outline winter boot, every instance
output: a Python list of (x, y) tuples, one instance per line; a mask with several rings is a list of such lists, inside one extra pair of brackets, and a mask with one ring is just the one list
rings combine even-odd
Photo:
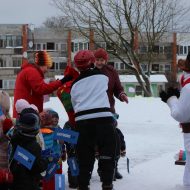
[(91, 189), (87, 186), (83, 187), (78, 187), (77, 190), (89, 190)]
[(76, 189), (78, 186), (78, 181), (77, 176), (72, 176), (70, 170), (68, 170), (68, 178), (69, 188)]
[(118, 169), (116, 169), (115, 174), (114, 180), (117, 179), (122, 179), (124, 177), (119, 173)]
[(113, 185), (111, 184), (109, 185), (102, 185), (102, 190), (114, 190), (113, 187)]

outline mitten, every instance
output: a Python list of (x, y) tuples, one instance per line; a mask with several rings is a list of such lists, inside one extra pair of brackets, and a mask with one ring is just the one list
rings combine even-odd
[(167, 93), (165, 91), (161, 91), (159, 94), (160, 97), (162, 101), (166, 103), (168, 99), (169, 98)]
[(179, 89), (171, 87), (169, 87), (167, 91), (168, 97), (175, 96), (178, 98), (179, 98), (180, 94), (180, 93)]
[(64, 77), (60, 80), (62, 83), (63, 84), (67, 82), (72, 80), (74, 78), (70, 75), (65, 75), (65, 77)]

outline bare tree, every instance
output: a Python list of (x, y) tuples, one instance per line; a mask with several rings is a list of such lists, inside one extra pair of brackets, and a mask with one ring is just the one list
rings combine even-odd
[[(149, 81), (150, 72), (150, 66), (153, 60), (155, 43), (163, 36), (165, 32), (171, 29), (175, 22), (177, 23), (178, 18), (185, 13), (185, 9), (182, 9), (177, 0), (68, 0), (52, 0), (55, 6), (62, 11), (64, 15), (66, 15), (74, 22), (76, 27), (85, 35), (84, 28), (90, 27), (91, 31), (93, 29), (96, 35), (101, 36), (108, 46), (110, 46), (114, 49), (111, 53), (122, 62), (125, 64), (127, 71), (135, 75), (146, 96), (152, 96), (150, 80)], [(147, 55), (149, 66), (148, 73), (144, 73), (139, 62), (141, 61), (136, 42), (138, 37), (140, 37), (142, 42), (146, 42), (148, 45), (148, 50)]]
[(73, 24), (71, 19), (67, 16), (56, 16), (58, 17), (53, 16), (52, 17), (48, 17), (43, 23), (43, 24), (45, 27), (57, 30), (62, 30), (66, 28), (71, 27)]

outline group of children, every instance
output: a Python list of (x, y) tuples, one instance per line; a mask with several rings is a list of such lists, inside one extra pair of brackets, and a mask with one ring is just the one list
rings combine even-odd
[[(58, 123), (59, 119), (58, 113), (51, 109), (44, 109), (44, 111), (38, 114), (37, 106), (29, 104), (25, 99), (21, 99), (16, 102), (16, 108), (18, 115), (15, 121), (12, 122), (11, 118), (5, 119), (2, 123), (2, 127), (4, 134), (7, 138), (6, 141), (9, 141), (9, 145), (6, 150), (9, 151), (8, 158), (9, 162), (8, 167), (12, 176), (9, 176), (14, 179), (4, 183), (4, 187), (0, 189), (25, 190), (23, 189), (32, 190), (39, 190), (40, 182), (43, 190), (51, 190), (55, 189), (55, 184), (54, 175), (55, 173), (62, 174), (62, 161), (65, 161), (66, 157), (65, 147), (64, 143), (56, 140), (54, 140), (54, 135), (55, 129), (59, 127)], [(16, 160), (14, 159), (14, 155), (16, 150), (18, 146), (23, 148), (35, 157), (35, 160), (30, 170)], [(48, 170), (53, 164), (57, 165), (56, 166), (56, 172), (51, 175), (48, 174)], [(11, 185), (7, 184), (11, 181)]]
[[(5, 135), (7, 136), (6, 141), (10, 141), (7, 147), (9, 154), (9, 163), (7, 167), (10, 175), (11, 188), (5, 185), (5, 190), (9, 189), (18, 190), (26, 189), (37, 190), (40, 186), (40, 181), (43, 190), (50, 190), (55, 188), (55, 182), (54, 173), (62, 174), (62, 161), (66, 161), (66, 151), (68, 158), (76, 155), (79, 168), (79, 176), (72, 176), (70, 168), (68, 166), (68, 180), (70, 188), (78, 188), (78, 190), (85, 190), (89, 189), (89, 184), (95, 159), (95, 155), (98, 159), (98, 171), (102, 184), (102, 190), (112, 190), (113, 186), (112, 182), (114, 178), (120, 179), (123, 177), (118, 173), (117, 164), (120, 156), (125, 156), (125, 144), (124, 137), (119, 129), (116, 129), (117, 125), (117, 121), (115, 117), (114, 101), (112, 96), (114, 95), (122, 101), (128, 102), (127, 97), (120, 85), (118, 77), (112, 69), (106, 66), (105, 74), (98, 68), (91, 68), (95, 58), (91, 51), (80, 51), (75, 57), (75, 65), (80, 73), (71, 67), (67, 67), (64, 74), (71, 76), (71, 80), (67, 82), (58, 89), (57, 94), (67, 113), (69, 118), (64, 127), (65, 128), (79, 132), (79, 138), (76, 147), (68, 143), (58, 141), (54, 139), (55, 129), (59, 128), (59, 116), (57, 112), (52, 109), (45, 109), (39, 113), (37, 107), (23, 99), (16, 100), (15, 108), (18, 115), (15, 122), (10, 119), (3, 119), (2, 126)], [(22, 147), (36, 158), (31, 169), (29, 169), (13, 158), (18, 146)], [(96, 56), (97, 60), (103, 61), (105, 65), (108, 58), (106, 51), (101, 49)], [(56, 172), (50, 174), (51, 168), (56, 165)], [(0, 171), (0, 181), (1, 179), (1, 169)]]

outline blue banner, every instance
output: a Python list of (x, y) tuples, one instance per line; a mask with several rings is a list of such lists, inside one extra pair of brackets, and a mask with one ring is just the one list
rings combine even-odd
[(68, 160), (68, 164), (70, 168), (71, 172), (71, 175), (74, 176), (78, 176), (79, 174), (79, 169), (77, 161), (75, 157), (70, 157)]
[(62, 174), (55, 174), (55, 190), (65, 190), (65, 176)]
[(57, 128), (55, 131), (54, 136), (54, 140), (62, 140), (69, 143), (73, 144), (77, 144), (79, 133), (72, 130)]
[(23, 165), (30, 170), (31, 170), (31, 169), (36, 158), (36, 157), (29, 152), (25, 149), (19, 146), (18, 145), (14, 154), (13, 158)]
[(60, 166), (56, 163), (51, 163), (50, 165), (49, 163), (47, 170), (46, 169), (46, 174), (45, 179), (48, 180), (54, 175), (59, 167)]

